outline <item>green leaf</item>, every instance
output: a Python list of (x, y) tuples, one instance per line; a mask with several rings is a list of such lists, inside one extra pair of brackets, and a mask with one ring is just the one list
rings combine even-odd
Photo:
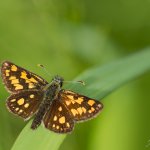
[[(86, 85), (87, 86), (82, 86), (78, 84), (67, 85), (68, 88), (86, 95), (97, 99), (100, 99), (109, 94), (114, 90), (124, 84), (136, 78), (149, 70), (150, 70), (150, 49), (148, 48), (130, 56), (105, 65), (103, 66), (98, 66), (94, 68), (90, 69), (86, 71), (78, 77), (77, 76), (76, 80), (81, 80), (85, 81)], [(41, 126), (35, 131), (31, 131), (30, 127), (32, 120), (31, 120), (23, 130), (20, 134), (13, 147), (12, 150), (18, 150), (22, 149), (34, 150), (32, 149), (40, 150), (44, 148), (44, 150), (50, 150), (48, 149), (56, 150), (58, 149), (60, 145), (63, 141), (66, 135), (64, 135), (56, 134), (47, 130)]]
[(41, 126), (36, 130), (38, 131), (33, 131), (31, 128), (30, 130), (31, 122), (27, 124), (27, 125), (22, 131), (15, 143), (12, 149), (13, 150), (22, 150), (26, 149), (31, 150), (37, 149), (35, 150), (42, 150), (40, 149), (48, 150), (52, 149), (53, 150), (57, 150), (62, 142), (66, 135), (56, 134), (52, 132), (50, 132), (46, 129)]

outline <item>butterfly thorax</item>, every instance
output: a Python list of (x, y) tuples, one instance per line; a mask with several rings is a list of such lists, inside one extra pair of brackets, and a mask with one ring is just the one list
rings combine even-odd
[(44, 92), (42, 103), (40, 104), (38, 112), (35, 115), (35, 117), (32, 123), (31, 128), (34, 129), (35, 129), (40, 125), (43, 118), (45, 114), (49, 109), (53, 101), (53, 100), (57, 99), (58, 95), (59, 91), (60, 92), (63, 82), (63, 78), (57, 75), (58, 76), (56, 76), (52, 79), (51, 83), (47, 84), (43, 89), (43, 94)]
[(49, 84), (46, 85), (43, 89), (45, 99), (51, 99), (52, 101), (52, 97), (54, 100), (56, 96), (57, 97), (59, 91), (60, 91), (63, 84), (63, 80), (65, 80), (63, 78), (57, 75), (56, 75)]

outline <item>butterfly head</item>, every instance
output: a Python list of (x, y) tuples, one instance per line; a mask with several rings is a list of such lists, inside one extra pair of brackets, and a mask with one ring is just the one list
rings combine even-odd
[(61, 86), (59, 87), (62, 87), (64, 79), (61, 77), (57, 75), (55, 76), (54, 77), (52, 80), (53, 81), (57, 84)]

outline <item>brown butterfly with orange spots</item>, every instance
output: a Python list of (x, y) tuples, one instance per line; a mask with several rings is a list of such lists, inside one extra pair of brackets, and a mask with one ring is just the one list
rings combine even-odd
[(90, 119), (94, 117), (102, 110), (103, 106), (100, 102), (90, 98), (83, 95), (78, 94), (72, 91), (68, 90), (61, 89), (63, 82), (63, 78), (59, 76), (55, 76), (50, 83), (46, 81), (39, 76), (16, 65), (8, 61), (4, 61), (2, 64), (1, 71), (2, 79), (7, 89), (11, 94), (8, 98), (6, 104), (9, 111), (14, 114), (26, 120), (35, 115), (31, 127), (33, 129), (35, 129), (41, 124), (42, 120), (46, 128), (57, 133), (67, 133), (72, 131), (74, 127), (75, 122), (78, 122)]

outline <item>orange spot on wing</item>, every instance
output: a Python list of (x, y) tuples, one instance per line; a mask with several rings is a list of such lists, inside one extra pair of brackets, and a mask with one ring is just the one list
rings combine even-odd
[(86, 112), (86, 110), (83, 106), (82, 109), (85, 114)]
[(22, 98), (17, 101), (18, 105), (23, 105), (24, 103), (24, 98)]
[(72, 114), (75, 116), (79, 113), (78, 112), (76, 109), (71, 109)]
[(60, 124), (64, 124), (65, 122), (65, 117), (64, 116), (60, 118), (59, 117), (59, 122)]
[(11, 66), (11, 71), (17, 71), (17, 67), (14, 65)]
[(91, 111), (94, 112), (95, 111), (94, 107), (91, 107)]
[(37, 79), (36, 81), (33, 77), (30, 79), (28, 79), (32, 82), (37, 83)]
[(78, 111), (80, 115), (84, 112), (83, 111), (81, 107), (77, 108), (77, 110)]
[(82, 98), (78, 98), (78, 99), (74, 101), (77, 102), (79, 104), (81, 104), (83, 101), (83, 96)]
[(70, 125), (67, 121), (66, 125), (69, 129)]
[(62, 111), (62, 107), (61, 106), (57, 109), (60, 111)]
[(9, 75), (10, 71), (11, 70), (6, 70), (5, 72), (6, 76), (9, 76), (10, 74)]
[(88, 104), (91, 106), (94, 106), (92, 105), (96, 102), (93, 100), (88, 100)]
[(28, 87), (30, 88), (30, 89), (35, 87), (33, 83), (29, 83)]
[(13, 80), (17, 78), (14, 76), (10, 76), (9, 80)]
[(15, 88), (15, 90), (18, 90), (23, 89), (23, 86), (19, 84), (14, 84)]
[(26, 80), (26, 83), (31, 83), (29, 82), (37, 83), (37, 81), (32, 77), (33, 78), (28, 78), (27, 75), (28, 74), (24, 71), (22, 72), (21, 73), (20, 79), (21, 78)]
[(34, 94), (32, 94), (31, 93), (30, 98), (34, 98)]
[(71, 103), (71, 101), (70, 100), (66, 100), (65, 102), (68, 107)]
[(53, 120), (56, 121), (57, 121), (57, 116), (54, 116)]
[(30, 107), (29, 106), (29, 103), (27, 103), (23, 106), (26, 108)]
[(13, 79), (15, 80), (11, 80), (11, 84), (18, 84), (19, 82), (19, 80), (17, 79)]

